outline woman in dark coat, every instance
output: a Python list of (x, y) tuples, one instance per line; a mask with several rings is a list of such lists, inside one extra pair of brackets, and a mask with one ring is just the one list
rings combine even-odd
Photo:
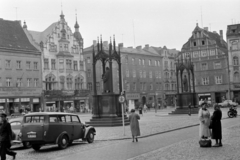
[(222, 141), (221, 143), (222, 137), (222, 130), (221, 123), (222, 113), (219, 106), (217, 105), (214, 106), (215, 112), (214, 110), (213, 114), (211, 118), (212, 122), (212, 139), (215, 139), (216, 140), (216, 144), (212, 147), (221, 147), (222, 145)]

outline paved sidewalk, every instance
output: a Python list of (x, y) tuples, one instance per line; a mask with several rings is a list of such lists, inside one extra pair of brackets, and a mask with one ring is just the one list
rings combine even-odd
[[(146, 153), (130, 159), (128, 160), (239, 160), (240, 158), (240, 154), (239, 150), (240, 146), (240, 134), (239, 136), (240, 130), (240, 123), (230, 127), (223, 130), (223, 147), (222, 147), (200, 148), (198, 142), (198, 137), (185, 140), (157, 150)], [(213, 144), (215, 144), (215, 141), (213, 140)]]
[[(175, 108), (169, 108), (165, 109), (159, 110), (156, 114), (153, 110), (149, 111), (151, 112), (143, 113), (143, 116), (140, 116), (140, 122), (139, 120), (140, 125), (141, 137), (145, 137), (150, 136), (155, 134), (159, 134), (165, 132), (182, 128), (190, 127), (199, 124), (198, 115), (196, 114), (190, 116), (186, 114), (182, 115), (167, 115)], [(121, 126), (117, 127), (95, 127), (96, 129), (96, 135), (95, 140), (107, 140), (126, 139), (131, 138), (131, 133), (130, 128), (129, 126), (125, 126), (125, 135), (123, 135), (123, 128), (124, 127)], [(82, 121), (84, 122), (89, 121), (90, 118), (91, 120), (91, 115), (82, 117), (80, 116)], [(222, 110), (223, 114), (223, 118), (227, 118), (227, 114), (228, 108), (223, 108)], [(209, 108), (210, 112), (213, 113), (213, 108)]]

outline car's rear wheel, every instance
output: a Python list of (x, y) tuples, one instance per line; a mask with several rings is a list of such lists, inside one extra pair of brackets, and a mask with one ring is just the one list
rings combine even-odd
[(23, 147), (28, 149), (29, 148), (33, 147), (32, 146), (29, 142), (23, 142)]
[(93, 130), (90, 130), (87, 135), (87, 139), (86, 137), (88, 143), (93, 143), (94, 139), (94, 134)]
[(62, 135), (59, 139), (58, 143), (58, 147), (61, 149), (63, 149), (67, 148), (67, 147), (69, 144), (69, 139), (67, 135)]
[(39, 151), (41, 147), (42, 146), (38, 145), (34, 144), (36, 145), (32, 145), (32, 147), (35, 151)]

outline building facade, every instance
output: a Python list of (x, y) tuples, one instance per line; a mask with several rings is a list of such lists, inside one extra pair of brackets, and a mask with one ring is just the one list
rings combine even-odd
[[(121, 55), (122, 71), (122, 87), (126, 94), (126, 97), (129, 108), (130, 109), (137, 107), (143, 104), (147, 104), (148, 107), (163, 106), (165, 102), (165, 96), (168, 92), (173, 90), (169, 87), (165, 90), (164, 89), (165, 80), (164, 69), (163, 64), (166, 59), (164, 55), (160, 54), (161, 49), (148, 48), (148, 49), (139, 46), (135, 48), (131, 47), (123, 47), (122, 42), (119, 45)], [(88, 85), (88, 89), (92, 91), (92, 54), (93, 46), (87, 48), (85, 48), (83, 55), (86, 62), (87, 79)], [(100, 95), (103, 91), (102, 70), (103, 72), (102, 66), (100, 61), (98, 61), (96, 69), (97, 77), (97, 91)], [(114, 93), (119, 94), (119, 79), (118, 75), (119, 71), (117, 63), (113, 63), (113, 79)], [(103, 46), (104, 50), (108, 53), (108, 42), (104, 41)], [(94, 40), (94, 44), (95, 51), (97, 50), (96, 46), (96, 42)], [(168, 61), (169, 59), (168, 54), (166, 54)]]
[(44, 95), (44, 102), (46, 111), (73, 111), (82, 112), (88, 109), (88, 92), (86, 89), (86, 75), (84, 63), (82, 54), (83, 50), (83, 39), (79, 31), (79, 26), (77, 20), (74, 27), (76, 31), (73, 33), (65, 20), (65, 17), (62, 12), (60, 16), (60, 20), (52, 24), (42, 32), (32, 31), (28, 31), (30, 40), (34, 43), (39, 46), (42, 52), (42, 69), (43, 71), (42, 76)]
[[(193, 31), (191, 36), (187, 42), (183, 46), (178, 59), (183, 60), (190, 57), (194, 64), (195, 81), (195, 89), (198, 97), (196, 98), (200, 101), (201, 100), (208, 101), (212, 103), (219, 103), (223, 101), (223, 100), (227, 98), (228, 86), (229, 82), (228, 81), (228, 74), (227, 72), (228, 68), (227, 57), (228, 53), (227, 48), (227, 43), (223, 39), (223, 33), (220, 29), (220, 33), (208, 31), (208, 27), (203, 29), (201, 28), (197, 25)], [(191, 86), (192, 89), (192, 83)]]
[(228, 25), (227, 28), (227, 34), (226, 32), (228, 47), (228, 55), (229, 69), (229, 80), (230, 82), (229, 86), (230, 90), (230, 99), (232, 99), (237, 102), (240, 103), (240, 71), (239, 73), (240, 68), (239, 64), (240, 54), (240, 24), (236, 24), (232, 25)]
[(11, 21), (0, 19), (0, 83), (0, 110), (5, 112), (8, 114), (19, 114), (25, 111), (38, 111), (41, 107), (42, 87), (42, 79), (41, 52), (30, 43), (19, 21)]

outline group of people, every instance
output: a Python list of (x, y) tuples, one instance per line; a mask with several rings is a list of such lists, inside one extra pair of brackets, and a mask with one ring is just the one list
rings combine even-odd
[(198, 115), (200, 122), (199, 130), (199, 134), (200, 140), (203, 139), (215, 139), (216, 142), (214, 146), (213, 144), (213, 147), (221, 147), (222, 145), (222, 129), (221, 125), (222, 113), (219, 105), (214, 105), (214, 111), (212, 115), (212, 117), (207, 107), (207, 103), (203, 103), (201, 104), (201, 108), (199, 111)]
[(17, 153), (10, 150), (11, 145), (11, 141), (12, 131), (11, 126), (7, 120), (7, 115), (5, 113), (1, 113), (0, 116), (0, 124), (1, 122), (0, 129), (0, 154), (1, 160), (6, 160), (6, 154), (7, 154), (13, 157), (14, 160), (15, 158)]

